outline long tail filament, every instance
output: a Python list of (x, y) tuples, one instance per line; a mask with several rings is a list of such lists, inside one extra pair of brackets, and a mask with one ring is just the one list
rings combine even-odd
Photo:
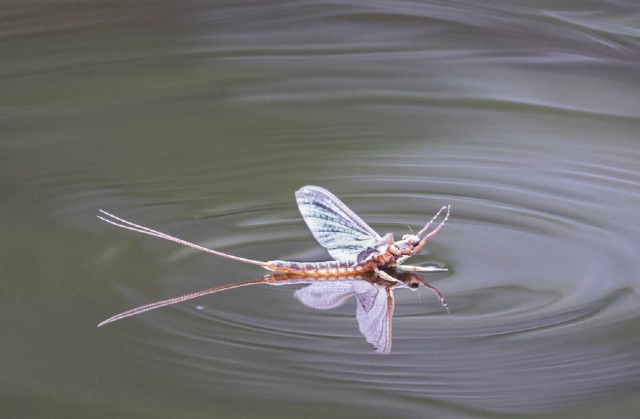
[(256, 265), (268, 269), (266, 262), (249, 259), (227, 254), (222, 252), (207, 248), (152, 229), (131, 222), (118, 217), (101, 209), (99, 211), (107, 217), (104, 217), (98, 214), (98, 218), (106, 222), (121, 228), (145, 234), (181, 244), (190, 247), (209, 253), (229, 259), (245, 263)]

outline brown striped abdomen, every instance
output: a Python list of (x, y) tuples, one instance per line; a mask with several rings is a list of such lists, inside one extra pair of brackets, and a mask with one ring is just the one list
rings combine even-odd
[(351, 265), (347, 263), (336, 261), (312, 262), (297, 262), (274, 260), (276, 261), (268, 261), (266, 268), (271, 271), (276, 272), (298, 274), (311, 277), (319, 277), (354, 274), (366, 272), (373, 270), (373, 263), (366, 263), (359, 265)]

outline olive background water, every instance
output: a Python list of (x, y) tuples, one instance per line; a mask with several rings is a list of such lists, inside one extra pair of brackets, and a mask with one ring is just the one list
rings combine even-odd
[[(0, 244), (1, 404), (6, 417), (583, 417), (630, 417), (638, 413), (640, 382), (640, 210), (640, 8), (635, 1), (337, 1), (9, 1), (0, 6)], [(98, 321), (138, 305), (225, 283), (261, 277), (262, 270), (112, 227), (96, 218), (98, 208), (210, 247), (253, 259), (324, 260), (328, 256), (309, 233), (296, 208), (292, 192), (308, 183), (331, 189), (381, 234), (393, 231), (397, 237), (422, 227), (441, 205), (452, 204), (451, 221), (411, 263), (447, 265), (449, 273), (421, 276), (444, 292), (452, 312), (447, 315), (430, 292), (397, 289), (392, 353), (377, 355), (357, 330), (355, 299), (333, 310), (315, 311), (292, 297), (301, 286), (256, 286), (232, 290), (96, 328)]]

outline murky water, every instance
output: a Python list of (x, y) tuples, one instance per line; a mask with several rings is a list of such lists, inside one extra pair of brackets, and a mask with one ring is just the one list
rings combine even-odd
[[(0, 148), (2, 249), (0, 253), (3, 411), (13, 417), (319, 417), (486, 417), (524, 415), (531, 417), (631, 417), (640, 409), (640, 309), (640, 211), (640, 9), (634, 1), (552, 3), (535, 2), (208, 2), (24, 2), (1, 6), (0, 37)], [(328, 255), (311, 237), (297, 210), (292, 192), (309, 183), (329, 188), (381, 234), (391, 231), (397, 236), (420, 228), (444, 203), (453, 206), (450, 222), (411, 263), (449, 267), (449, 272), (419, 276), (444, 292), (451, 314), (426, 290), (396, 289), (392, 353), (380, 356), (360, 333), (356, 297), (325, 311), (310, 307), (293, 294), (305, 285), (259, 285), (230, 290), (97, 328), (98, 321), (135, 306), (226, 283), (259, 278), (265, 271), (113, 227), (96, 219), (98, 208), (212, 248), (254, 259), (324, 260)]]

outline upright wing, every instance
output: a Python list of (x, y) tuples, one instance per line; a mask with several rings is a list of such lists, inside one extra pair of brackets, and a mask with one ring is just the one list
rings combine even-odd
[(315, 186), (306, 186), (295, 192), (299, 209), (307, 225), (318, 242), (327, 249), (332, 258), (337, 261), (355, 263), (359, 254), (368, 249), (373, 248), (382, 241), (381, 237), (358, 216), (335, 196), (325, 189)]

